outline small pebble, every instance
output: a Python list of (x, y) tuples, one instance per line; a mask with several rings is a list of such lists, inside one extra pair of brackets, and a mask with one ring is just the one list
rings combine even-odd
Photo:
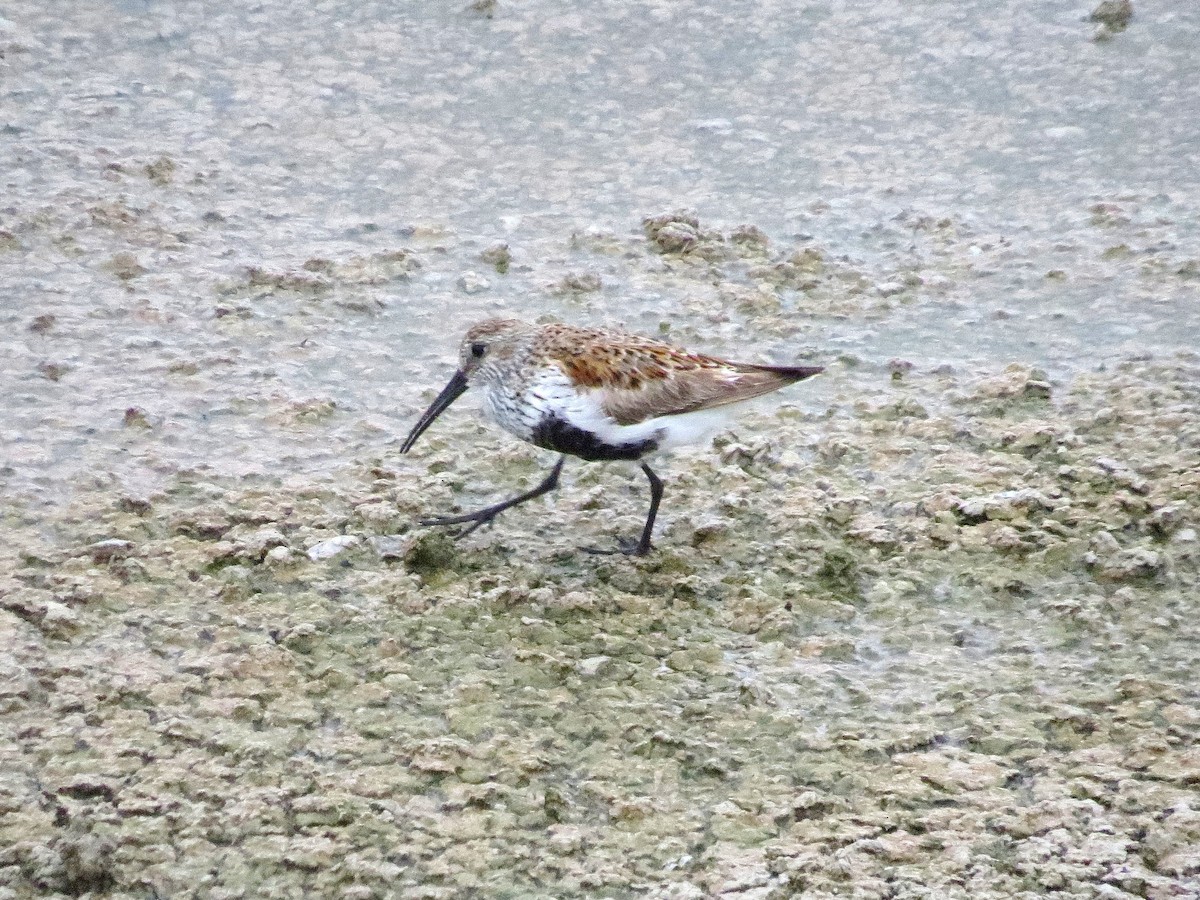
[(317, 543), (308, 548), (307, 555), (313, 562), (332, 558), (356, 546), (362, 541), (360, 537), (353, 535), (340, 535)]

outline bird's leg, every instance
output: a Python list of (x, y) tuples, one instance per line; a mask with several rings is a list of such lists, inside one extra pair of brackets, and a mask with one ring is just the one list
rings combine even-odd
[(460, 538), (467, 536), (480, 527), (493, 521), (498, 515), (506, 510), (554, 490), (558, 485), (558, 480), (565, 461), (565, 456), (561, 456), (548, 475), (542, 482), (532, 489), (503, 502), (469, 513), (458, 515), (418, 520), (421, 526), (440, 526), (470, 523), (468, 527), (459, 532), (455, 537)]
[(663, 483), (644, 461), (641, 466), (649, 481), (651, 490), (651, 502), (643, 532), (638, 543), (634, 548), (631, 555), (646, 555), (651, 548), (651, 537), (656, 517), (663, 494)]
[(663, 482), (650, 468), (644, 461), (641, 466), (649, 481), (651, 490), (651, 502), (646, 521), (640, 539), (636, 542), (630, 539), (618, 539), (618, 550), (605, 550), (594, 548), (584, 548), (587, 552), (600, 555), (611, 555), (617, 553), (621, 553), (628, 556), (646, 556), (652, 548), (651, 537), (656, 517), (663, 494)]

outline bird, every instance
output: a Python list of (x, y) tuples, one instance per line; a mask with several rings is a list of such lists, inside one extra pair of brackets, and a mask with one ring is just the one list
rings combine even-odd
[(545, 479), (529, 491), (473, 512), (418, 520), (421, 526), (466, 526), (456, 535), (460, 538), (493, 521), (500, 513), (555, 490), (568, 455), (588, 461), (637, 461), (650, 483), (650, 507), (639, 539), (619, 539), (617, 550), (586, 549), (594, 553), (644, 556), (652, 550), (652, 533), (664, 490), (663, 482), (644, 460), (650, 455), (711, 436), (737, 407), (752, 399), (824, 372), (822, 366), (784, 366), (733, 362), (616, 329), (574, 326), (566, 323), (532, 324), (511, 318), (492, 318), (470, 326), (460, 344), (458, 369), (410, 430), (399, 451), (405, 455), (435, 420), (470, 387), (480, 388), (484, 415), (522, 441), (561, 454)]

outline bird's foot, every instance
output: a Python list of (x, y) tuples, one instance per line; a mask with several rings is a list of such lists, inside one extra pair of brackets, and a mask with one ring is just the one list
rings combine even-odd
[(437, 517), (418, 520), (418, 524), (424, 527), (466, 525), (453, 533), (453, 539), (458, 540), (466, 537), (484, 525), (491, 525), (501, 510), (486, 509), (471, 513), (453, 516)]
[(627, 538), (618, 538), (618, 548), (610, 549), (591, 547), (580, 548), (585, 552), (595, 555), (614, 555), (621, 554), (627, 556), (646, 556), (652, 548), (649, 541), (636, 540)]

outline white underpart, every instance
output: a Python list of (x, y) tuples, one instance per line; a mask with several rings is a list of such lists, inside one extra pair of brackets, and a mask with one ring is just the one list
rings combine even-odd
[(587, 389), (581, 392), (559, 369), (548, 369), (536, 376), (519, 397), (509, 394), (499, 384), (485, 389), (484, 410), (492, 420), (519, 438), (529, 440), (536, 425), (547, 415), (552, 415), (594, 435), (604, 443), (616, 446), (641, 443), (650, 439), (656, 440), (659, 451), (706, 440), (719, 431), (747, 401), (737, 402), (705, 410), (661, 416), (630, 425), (619, 424), (602, 409), (603, 390)]
[(661, 433), (658, 450), (669, 450), (676, 447), (697, 443), (706, 442), (725, 427), (742, 404), (734, 403), (728, 405), (652, 419), (633, 427), (654, 427)]

